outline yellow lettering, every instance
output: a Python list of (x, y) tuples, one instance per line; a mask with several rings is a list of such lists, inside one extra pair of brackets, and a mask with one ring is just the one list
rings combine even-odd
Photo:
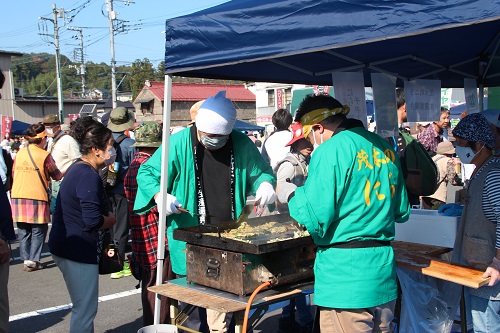
[(368, 154), (362, 149), (357, 153), (358, 165), (358, 171), (361, 170), (362, 165), (364, 162), (366, 168), (367, 166), (369, 169), (373, 169), (373, 167), (368, 160)]
[(373, 149), (373, 155), (374, 163), (377, 167), (381, 167), (381, 164), (386, 164), (390, 161), (389, 157), (385, 156), (385, 154), (384, 153), (384, 158), (380, 158), (376, 157), (381, 153), (374, 148)]
[(387, 149), (384, 151), (384, 155), (387, 156), (393, 163), (395, 160), (395, 154), (393, 150), (391, 149)]

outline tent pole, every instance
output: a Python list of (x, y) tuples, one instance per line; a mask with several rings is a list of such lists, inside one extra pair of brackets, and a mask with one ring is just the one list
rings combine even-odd
[[(170, 130), (171, 108), (172, 82), (172, 77), (169, 75), (165, 75), (165, 79), (163, 117), (162, 147), (161, 156), (162, 163), (161, 168), (160, 189), (163, 198), (166, 198), (166, 191), (168, 183), (168, 158), (169, 148)], [(163, 267), (165, 251), (166, 223), (166, 201), (163, 199), (158, 208), (159, 212), (158, 239), (157, 262), (156, 286), (163, 284), (162, 278), (163, 274)], [(160, 318), (161, 302), (160, 304), (161, 294), (156, 294), (154, 313), (154, 323), (155, 325), (159, 324)]]
[(482, 84), (479, 84), (479, 99), (479, 112), (480, 112), (484, 110), (484, 84), (480, 83)]

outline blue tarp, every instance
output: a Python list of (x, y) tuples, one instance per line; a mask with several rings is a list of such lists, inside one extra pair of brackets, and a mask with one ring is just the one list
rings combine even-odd
[(16, 120), (15, 119), (12, 123), (11, 131), (11, 135), (25, 135), (26, 133), (26, 129), (32, 124), (30, 124)]
[(242, 80), (254, 82), (272, 82), (332, 85), (331, 73), (338, 71), (363, 71), (366, 86), (371, 86), (370, 72), (387, 72), (397, 77), (399, 87), (405, 80), (418, 79), (440, 79), (443, 87), (463, 87), (463, 77), (475, 78), (485, 86), (500, 86), (500, 59), (497, 47), (500, 39), (500, 0), (373, 0), (369, 1), (349, 0), (304, 0), (300, 1), (284, 0), (234, 0), (227, 3), (182, 17), (171, 19), (166, 22), (166, 40), (165, 73), (182, 76)]
[(249, 123), (236, 119), (235, 126), (234, 124), (234, 129), (241, 131), (261, 131), (266, 129), (264, 127)]

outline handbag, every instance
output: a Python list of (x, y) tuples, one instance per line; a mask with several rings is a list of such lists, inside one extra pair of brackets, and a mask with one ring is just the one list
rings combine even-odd
[(122, 260), (119, 255), (112, 238), (109, 229), (104, 231), (103, 242), (103, 246), (99, 263), (99, 274), (103, 275), (105, 274), (109, 274), (121, 271), (123, 268), (123, 264)]

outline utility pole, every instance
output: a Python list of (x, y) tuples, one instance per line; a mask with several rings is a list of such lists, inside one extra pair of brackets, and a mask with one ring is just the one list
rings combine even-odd
[(110, 34), (110, 39), (111, 61), (111, 77), (112, 83), (111, 81), (112, 91), (112, 104), (113, 110), (117, 105), (116, 78), (115, 52), (114, 49), (114, 22), (113, 22), (116, 18), (116, 12), (113, 11), (113, 0), (106, 0), (109, 24)]
[(56, 77), (58, 96), (58, 100), (59, 118), (62, 124), (64, 120), (63, 105), (62, 82), (61, 74), (60, 61), (59, 34), (58, 33), (59, 29), (58, 22), (58, 18), (64, 18), (64, 8), (56, 8), (56, 4), (53, 4), (52, 9), (53, 15), (53, 19), (49, 19), (40, 17), (41, 20), (47, 20), (52, 22), (54, 26), (54, 33), (52, 36), (48, 35), (54, 38), (55, 51), (56, 73)]
[(77, 72), (80, 74), (81, 78), (81, 84), (82, 90), (81, 97), (84, 98), (85, 96), (85, 77), (86, 69), (84, 59), (83, 35), (83, 30), (82, 28), (74, 27), (68, 27), (68, 30), (78, 31), (79, 33), (80, 47), (80, 60), (81, 62), (79, 71), (77, 68)]

